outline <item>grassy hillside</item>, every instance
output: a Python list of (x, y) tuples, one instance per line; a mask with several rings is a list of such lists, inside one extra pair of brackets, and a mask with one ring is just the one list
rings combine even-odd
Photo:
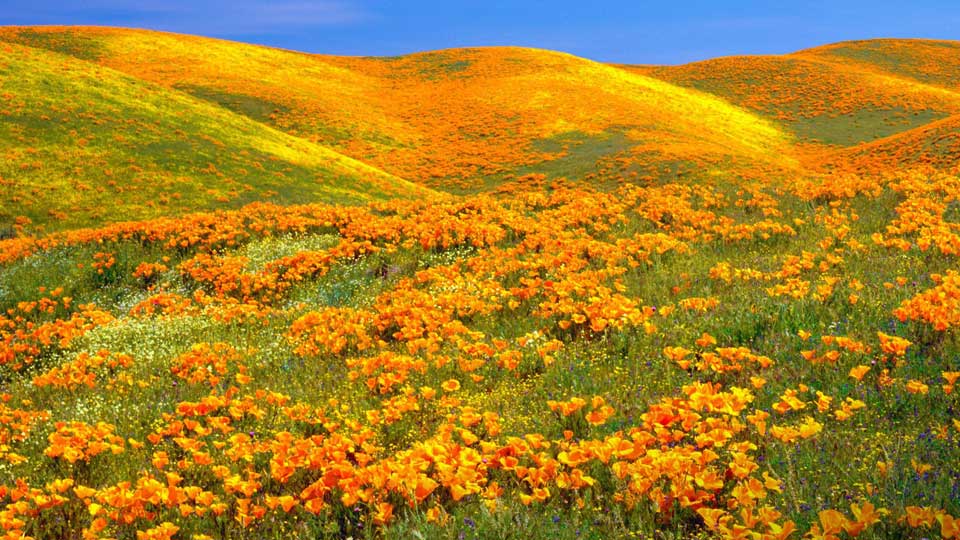
[[(780, 56), (730, 57), (674, 67), (641, 68), (642, 71), (680, 85), (693, 87), (716, 95), (779, 122), (801, 139), (832, 145), (849, 146), (882, 138), (960, 112), (960, 94), (846, 60), (843, 56), (827, 57), (804, 54)], [(951, 59), (960, 70), (960, 59), (955, 57)]]
[(953, 170), (960, 162), (960, 155), (951, 153), (942, 130), (960, 110), (960, 44), (953, 42), (918, 40), (872, 40), (833, 44), (780, 56), (726, 57), (679, 66), (623, 66), (626, 70), (657, 77), (675, 84), (711, 93), (778, 123), (799, 142), (795, 155), (807, 170), (816, 171), (823, 169), (883, 173), (906, 167), (929, 165), (942, 170)]
[[(290, 136), (329, 149), (397, 177), (448, 191), (473, 192), (528, 173), (582, 179), (605, 186), (667, 177), (708, 179), (733, 175), (764, 180), (826, 170), (864, 170), (862, 153), (861, 145), (917, 129), (960, 113), (955, 74), (960, 67), (951, 42), (884, 40), (838, 44), (781, 56), (723, 58), (676, 67), (609, 66), (549, 51), (509, 48), (448, 50), (391, 58), (345, 58), (306, 54), (199, 37), (125, 29), (48, 27), (0, 29), (0, 40), (67, 55), (134, 77), (134, 83), (165, 88), (169, 95), (181, 93)], [(938, 167), (949, 169), (957, 162), (948, 155), (933, 160)], [(279, 200), (312, 201), (304, 192)], [(911, 155), (907, 162), (931, 161), (929, 156)], [(937, 146), (928, 140), (919, 146)]]
[[(580, 153), (578, 162), (590, 156), (595, 164), (601, 158), (633, 159), (648, 172), (679, 164), (708, 171), (733, 158), (764, 165), (789, 167), (782, 155), (790, 140), (773, 125), (714, 98), (583, 59), (547, 51), (513, 48), (490, 48), (421, 54), (398, 59), (352, 61), (348, 66), (393, 81), (395, 105), (409, 122), (437, 142), (434, 155), (460, 155), (461, 163), (442, 164), (432, 174), (437, 177), (489, 175), (520, 170), (563, 174), (568, 155)], [(619, 144), (606, 146), (611, 139), (619, 140)]]
[(560, 53), (514, 48), (451, 50), (392, 58), (340, 58), (303, 54), (229, 42), (164, 33), (98, 28), (11, 28), (0, 31), (0, 39), (51, 49), (85, 58), (146, 81), (181, 90), (302, 138), (318, 142), (403, 178), (447, 189), (483, 187), (482, 177), (544, 170), (558, 176), (571, 170), (567, 164), (542, 164), (567, 155), (563, 148), (586, 147), (580, 154), (636, 161), (638, 173), (719, 168), (733, 160), (744, 166), (791, 167), (783, 152), (790, 140), (774, 125), (708, 95), (672, 86), (657, 80)]
[(0, 115), (0, 136), (6, 157), (0, 165), (0, 197), (4, 203), (0, 212), (0, 228), (9, 228), (15, 218), (58, 228), (182, 213), (193, 209), (238, 207), (253, 201), (300, 202), (311, 200), (348, 203), (399, 196), (421, 196), (428, 191), (319, 145), (292, 136), (208, 102), (70, 56), (13, 44), (0, 44)]
[(953, 116), (948, 118), (852, 148), (841, 150), (822, 159), (829, 166), (840, 167), (862, 174), (869, 174), (873, 171), (890, 171), (912, 169), (928, 169), (955, 172), (960, 171), (960, 116)]
[(797, 52), (793, 56), (844, 62), (862, 67), (913, 79), (928, 85), (938, 86), (953, 91), (960, 90), (960, 42), (912, 39), (876, 39), (863, 41), (850, 41), (826, 45)]

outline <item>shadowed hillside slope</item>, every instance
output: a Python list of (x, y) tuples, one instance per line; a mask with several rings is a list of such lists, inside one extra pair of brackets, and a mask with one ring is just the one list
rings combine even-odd
[(823, 160), (826, 166), (850, 169), (860, 174), (869, 174), (875, 171), (891, 171), (900, 169), (941, 170), (955, 174), (960, 171), (960, 116), (954, 116), (868, 143), (839, 151), (828, 156)]

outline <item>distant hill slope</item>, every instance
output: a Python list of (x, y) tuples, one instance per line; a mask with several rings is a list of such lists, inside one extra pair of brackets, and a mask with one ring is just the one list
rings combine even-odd
[[(428, 155), (438, 166), (433, 175), (440, 178), (521, 170), (587, 172), (582, 166), (615, 158), (632, 162), (642, 171), (663, 173), (668, 168), (712, 169), (732, 160), (784, 167), (791, 165), (783, 159), (791, 140), (774, 124), (709, 95), (566, 54), (523, 48), (485, 48), (434, 52), (393, 59), (330, 59), (355, 70), (390, 82), (392, 107), (401, 111), (406, 122), (433, 142)], [(461, 161), (445, 162), (445, 157), (459, 155)]]
[[(873, 65), (849, 61), (843, 56), (804, 53), (796, 55), (728, 57), (674, 67), (642, 67), (635, 70), (681, 85), (712, 93), (781, 123), (801, 139), (842, 146), (849, 146), (889, 136), (960, 112), (960, 93), (941, 86), (933, 86), (899, 73), (881, 70), (881, 64)], [(952, 60), (960, 69), (960, 54)]]
[(307, 140), (318, 142), (403, 178), (447, 189), (471, 188), (482, 184), (478, 179), (538, 171), (580, 175), (603, 166), (604, 159), (631, 163), (635, 171), (646, 174), (761, 164), (765, 168), (793, 167), (787, 156), (790, 139), (776, 125), (713, 96), (573, 56), (548, 51), (514, 48), (492, 48), (439, 51), (394, 58), (348, 58), (312, 55), (198, 37), (126, 29), (70, 28), (0, 28), (0, 39), (46, 48), (83, 58), (147, 81), (181, 90)]
[(921, 165), (950, 170), (960, 164), (960, 155), (943, 142), (954, 135), (945, 128), (956, 125), (956, 115), (960, 114), (960, 42), (900, 39), (879, 39), (838, 43), (780, 56), (750, 56), (721, 58), (679, 66), (623, 66), (628, 70), (660, 78), (669, 82), (711, 93), (777, 122), (803, 142), (798, 156), (805, 167), (815, 170), (825, 166), (867, 173)]
[(0, 44), (0, 140), (5, 157), (0, 164), (0, 228), (7, 227), (16, 216), (24, 216), (37, 223), (59, 228), (182, 213), (190, 210), (240, 206), (255, 200), (282, 202), (324, 201), (351, 203), (402, 196), (424, 196), (427, 190), (311, 142), (293, 136), (184, 93), (158, 86), (89, 62), (47, 50), (6, 43)]
[(855, 147), (844, 149), (827, 155), (822, 158), (823, 166), (846, 169), (861, 174), (869, 174), (879, 171), (914, 169), (927, 169), (940, 170), (960, 175), (960, 115), (958, 115)]
[(929, 85), (939, 86), (955, 91), (960, 90), (960, 42), (954, 41), (911, 39), (875, 39), (871, 40), (849, 41), (826, 45), (796, 52), (792, 56), (844, 62), (910, 78)]

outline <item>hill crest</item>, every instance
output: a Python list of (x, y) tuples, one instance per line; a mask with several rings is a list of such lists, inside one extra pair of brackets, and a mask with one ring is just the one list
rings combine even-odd
[[(923, 127), (960, 114), (960, 62), (949, 54), (958, 43), (922, 40), (851, 41), (807, 49), (784, 55), (725, 57), (679, 66), (631, 66), (603, 64), (564, 53), (524, 47), (475, 47), (427, 51), (395, 57), (347, 57), (313, 54), (182, 34), (120, 27), (0, 27), (0, 41), (53, 55), (77, 72), (116, 74), (144, 95), (190, 104), (195, 117), (209, 116), (257, 132), (263, 146), (297, 158), (329, 181), (324, 192), (333, 200), (366, 200), (400, 195), (419, 196), (438, 190), (457, 193), (488, 189), (532, 173), (605, 185), (733, 176), (767, 183), (829, 168), (863, 169), (864, 160), (891, 165), (890, 159), (864, 159), (863, 153), (885, 148), (902, 133), (937, 136), (938, 130)], [(322, 195), (305, 190), (302, 176), (291, 182), (289, 202), (309, 202)], [(950, 155), (909, 158), (905, 162), (932, 162), (948, 170), (960, 159)], [(184, 210), (216, 208), (218, 201), (200, 197)], [(7, 201), (24, 190), (6, 187)], [(913, 141), (908, 148), (925, 148), (928, 143)], [(201, 182), (191, 190), (214, 190)], [(123, 149), (104, 146), (107, 153)]]

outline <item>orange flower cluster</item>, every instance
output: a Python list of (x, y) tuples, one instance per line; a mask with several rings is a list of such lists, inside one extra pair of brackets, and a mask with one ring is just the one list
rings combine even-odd
[(134, 222), (123, 222), (92, 229), (78, 229), (50, 234), (41, 238), (24, 237), (0, 240), (0, 262), (4, 264), (18, 260), (37, 252), (63, 246), (131, 241), (181, 252), (197, 251), (205, 252), (237, 246), (257, 236), (293, 232), (319, 232), (332, 230), (339, 216), (357, 215), (359, 209), (344, 207), (338, 210), (334, 207), (322, 205), (308, 205), (296, 207), (286, 207), (256, 202), (237, 211), (190, 214), (182, 216)]
[(49, 412), (15, 408), (6, 405), (13, 397), (9, 394), (0, 394), (0, 459), (13, 464), (25, 462), (28, 458), (14, 452), (11, 445), (25, 441), (30, 434), (35, 424), (48, 421), (50, 417)]
[(910, 527), (917, 528), (935, 528), (939, 525), (941, 537), (945, 539), (953, 539), (960, 538), (960, 518), (953, 516), (941, 510), (928, 507), (908, 506), (905, 510), (905, 515), (901, 519), (907, 523)]
[(814, 364), (827, 364), (832, 365), (836, 364), (841, 357), (844, 351), (856, 355), (869, 355), (872, 349), (863, 342), (844, 336), (838, 336), (826, 335), (821, 337), (821, 343), (828, 348), (820, 353), (815, 349), (800, 350), (800, 355), (806, 360)]
[[(768, 295), (775, 297), (786, 296), (794, 299), (811, 298), (821, 303), (832, 299), (838, 286), (844, 285), (842, 277), (827, 274), (844, 266), (846, 253), (857, 254), (865, 249), (864, 245), (848, 236), (850, 229), (848, 224), (860, 218), (853, 212), (845, 213), (837, 209), (842, 201), (832, 201), (828, 210), (816, 213), (816, 221), (823, 224), (828, 234), (817, 243), (818, 251), (803, 251), (798, 255), (785, 255), (778, 270), (766, 272), (749, 268), (737, 268), (727, 261), (717, 262), (709, 271), (709, 278), (729, 284), (738, 281), (751, 282), (755, 281), (772, 282), (772, 286), (764, 288)], [(862, 289), (863, 285), (854, 279), (845, 285), (852, 291), (847, 299), (852, 305), (858, 300), (855, 292)], [(819, 281), (813, 281), (819, 272)]]
[[(830, 412), (833, 405), (834, 398), (816, 390), (814, 395), (815, 399), (804, 400), (800, 398), (805, 394), (810, 394), (810, 388), (801, 383), (797, 389), (787, 389), (781, 395), (779, 400), (771, 408), (782, 416), (795, 411), (805, 410), (812, 405), (820, 414)], [(814, 436), (822, 430), (822, 425), (812, 417), (806, 417), (802, 425), (796, 426), (781, 426), (776, 429), (771, 428), (771, 434), (784, 442), (791, 442), (798, 437), (807, 438)], [(848, 396), (833, 409), (833, 417), (839, 421), (844, 421), (850, 418), (856, 410), (865, 408), (867, 404), (860, 400)], [(765, 427), (766, 414), (760, 414), (752, 420), (756, 425), (761, 424)]]
[(61, 309), (70, 316), (45, 322), (35, 321), (30, 314), (36, 309), (46, 313), (51, 313), (58, 309), (55, 301), (50, 299), (22, 304), (16, 309), (9, 310), (6, 316), (0, 314), (0, 365), (14, 371), (18, 371), (54, 350), (68, 348), (73, 341), (93, 329), (113, 321), (114, 317), (109, 313), (98, 309), (93, 305), (79, 305), (74, 308), (69, 297), (65, 297), (60, 301)]
[(174, 359), (170, 369), (175, 376), (189, 383), (196, 384), (207, 384), (212, 387), (216, 387), (224, 378), (232, 373), (234, 381), (241, 384), (249, 382), (246, 366), (242, 362), (242, 356), (230, 345), (223, 343), (199, 343), (192, 346), (189, 351)]
[(901, 337), (889, 335), (882, 332), (876, 332), (879, 339), (881, 351), (886, 355), (893, 358), (901, 358), (905, 356), (907, 350), (912, 344), (910, 341)]
[(61, 458), (70, 463), (80, 460), (89, 460), (94, 457), (105, 452), (116, 454), (124, 452), (125, 441), (114, 433), (114, 426), (99, 421), (96, 425), (90, 425), (84, 422), (58, 422), (54, 425), (55, 431), (48, 436), (49, 445), (44, 452), (47, 457), (54, 458)]
[(960, 225), (947, 219), (946, 213), (949, 206), (960, 199), (960, 180), (955, 176), (936, 174), (925, 175), (916, 173), (905, 176), (890, 185), (892, 189), (903, 195), (904, 199), (896, 208), (897, 216), (886, 228), (885, 233), (875, 233), (872, 238), (875, 244), (907, 251), (915, 248), (924, 251), (934, 248), (941, 253), (948, 255), (960, 255)]
[(110, 374), (121, 368), (129, 368), (133, 363), (133, 358), (128, 355), (112, 353), (106, 350), (99, 350), (94, 356), (82, 351), (71, 361), (33, 378), (33, 385), (38, 387), (51, 386), (58, 388), (70, 390), (82, 386), (94, 388), (102, 370)]
[(243, 302), (255, 301), (268, 302), (280, 299), (283, 293), (296, 283), (325, 274), (334, 262), (340, 260), (351, 260), (378, 250), (368, 241), (356, 242), (348, 240), (329, 250), (312, 252), (306, 251), (270, 262), (260, 272), (250, 273), (245, 271), (249, 261), (243, 257), (223, 256), (201, 253), (179, 265), (179, 270), (182, 276), (209, 287), (211, 293), (219, 298), (235, 298)]
[[(239, 396), (236, 388), (192, 402), (181, 402), (148, 439), (153, 446), (153, 471), (141, 473), (135, 480), (93, 489), (64, 480), (53, 498), (48, 491), (18, 488), (27, 504), (10, 506), (6, 512), (32, 519), (49, 510), (79, 499), (90, 517), (84, 526), (91, 534), (119, 527), (136, 527), (140, 538), (160, 538), (174, 533), (179, 523), (227, 515), (241, 528), (254, 528), (271, 514), (321, 513), (363, 506), (374, 523), (387, 524), (393, 519), (399, 503), (429, 507), (431, 519), (443, 519), (443, 501), (475, 496), (496, 507), (498, 500), (512, 494), (525, 504), (543, 503), (562, 495), (577, 498), (598, 480), (587, 471), (606, 467), (624, 488), (615, 499), (629, 508), (646, 500), (667, 517), (679, 508), (698, 512), (718, 532), (733, 530), (774, 531), (792, 530), (796, 526), (763, 502), (769, 492), (781, 490), (779, 482), (763, 473), (751, 454), (757, 447), (746, 439), (744, 418), (764, 433), (761, 411), (750, 411), (751, 392), (735, 387), (725, 391), (719, 384), (695, 383), (683, 388), (684, 398), (667, 398), (640, 415), (641, 425), (596, 439), (567, 433), (556, 442), (535, 434), (501, 440), (498, 416), (461, 405), (453, 397), (434, 402), (434, 393), (424, 390), (420, 398), (404, 391), (411, 375), (431, 368), (418, 358), (382, 353), (375, 357), (347, 358), (352, 378), (366, 377), (367, 387), (377, 395), (394, 394), (419, 409), (437, 407), (448, 412), (433, 435), (393, 453), (377, 445), (374, 432), (356, 421), (331, 421), (326, 414), (292, 402), (283, 395), (258, 391), (252, 396)], [(105, 452), (122, 453), (125, 444), (107, 424), (57, 423), (46, 455), (72, 462), (90, 459)], [(199, 345), (173, 363), (175, 376), (189, 378), (200, 372), (222, 377), (228, 364), (216, 358), (233, 355), (225, 346)], [(580, 417), (590, 426), (604, 425), (616, 412), (601, 396), (546, 404), (563, 417)], [(285, 431), (255, 436), (243, 427), (270, 415), (314, 423), (321, 434), (303, 437)], [(773, 426), (768, 433), (783, 442), (815, 437), (823, 425), (809, 417), (795, 426)], [(717, 348), (716, 357), (737, 362), (758, 357), (743, 349)], [(814, 403), (821, 412), (830, 408), (830, 399), (821, 394)], [(443, 385), (445, 392), (455, 393), (461, 385), (453, 379)], [(11, 518), (3, 520), (8, 531), (25, 521)], [(186, 473), (192, 478), (209, 478), (201, 484), (184, 484)], [(798, 400), (788, 408), (803, 410), (808, 404)], [(384, 400), (384, 411), (391, 407), (392, 398)], [(785, 403), (798, 396), (787, 392)], [(857, 523), (856, 518), (845, 521), (852, 528)], [(844, 407), (863, 407), (854, 401)]]
[(745, 347), (718, 347), (712, 352), (708, 351), (698, 352), (693, 360), (688, 358), (694, 351), (680, 347), (665, 347), (663, 352), (666, 357), (674, 362), (682, 369), (686, 370), (695, 369), (699, 371), (711, 371), (718, 374), (743, 371), (748, 362), (755, 364), (759, 369), (764, 369), (774, 364), (773, 360), (766, 356), (756, 354)]
[(372, 347), (373, 341), (367, 329), (372, 325), (375, 315), (366, 311), (349, 308), (328, 308), (319, 312), (311, 312), (299, 318), (292, 324), (288, 335), (297, 345), (295, 351), (302, 356), (316, 356), (326, 353), (339, 354), (347, 350), (361, 352)]
[(691, 297), (678, 300), (677, 307), (683, 310), (690, 311), (706, 312), (716, 308), (719, 304), (719, 300), (714, 297), (710, 297), (706, 298), (702, 297)]
[[(137, 317), (207, 316), (244, 322), (247, 313), (281, 321), (295, 353), (307, 362), (336, 362), (348, 380), (360, 383), (359, 404), (333, 402), (322, 410), (271, 392), (239, 389), (250, 381), (244, 353), (224, 343), (200, 343), (171, 360), (169, 377), (193, 390), (209, 386), (208, 396), (178, 403), (144, 442), (126, 441), (150, 463), (147, 470), (89, 488), (77, 481), (53, 497), (50, 489), (21, 488), (27, 501), (9, 522), (39, 523), (48, 512), (83, 504), (81, 527), (92, 534), (153, 538), (184, 530), (213, 531), (214, 521), (253, 531), (275, 519), (312, 515), (328, 518), (357, 511), (378, 526), (393, 522), (411, 505), (425, 510), (429, 519), (441, 521), (455, 502), (474, 499), (494, 508), (506, 499), (530, 505), (584, 501), (599, 482), (625, 507), (651, 506), (665, 522), (698, 514), (718, 534), (754, 532), (772, 537), (796, 527), (766, 499), (782, 487), (758, 459), (759, 445), (810, 444), (867, 405), (855, 396), (832, 396), (804, 387), (775, 391), (773, 404), (755, 405), (754, 391), (764, 391), (773, 359), (743, 346), (722, 347), (707, 333), (690, 348), (664, 346), (663, 355), (685, 370), (696, 369), (703, 379), (640, 411), (630, 411), (609, 396), (574, 397), (548, 401), (550, 432), (505, 435), (499, 415), (476, 404), (488, 381), (505, 374), (519, 378), (551, 367), (559, 353), (578, 340), (600, 343), (635, 329), (659, 339), (656, 324), (669, 317), (713, 317), (721, 310), (713, 291), (676, 299), (676, 305), (647, 306), (629, 290), (644, 273), (672, 256), (690, 254), (697, 244), (761, 239), (763, 225), (746, 234), (721, 213), (731, 207), (781, 220), (763, 192), (743, 193), (736, 202), (705, 186), (625, 187), (606, 194), (560, 186), (548, 191), (518, 192), (500, 201), (491, 196), (435, 203), (391, 202), (362, 208), (309, 206), (281, 209), (258, 204), (236, 212), (190, 216), (182, 228), (164, 229), (166, 221), (118, 225), (84, 233), (90, 242), (140, 242), (168, 247), (181, 261), (172, 265), (189, 292), (171, 293), (152, 277), (169, 271), (147, 262), (137, 276), (152, 294), (130, 311)], [(841, 205), (825, 205), (815, 218), (828, 231), (816, 250), (782, 257), (770, 271), (740, 269), (723, 262), (710, 270), (714, 281), (807, 282), (805, 297), (829, 300), (841, 286), (856, 292), (864, 285), (832, 274), (843, 265), (842, 253), (858, 253), (850, 227), (856, 216)], [(400, 248), (428, 254), (440, 262), (396, 279), (389, 268), (374, 271), (388, 285), (359, 307), (288, 307), (276, 301), (294, 284), (323, 279), (330, 268), (379, 252), (382, 256)], [(337, 247), (269, 261), (257, 268), (231, 250), (264, 235), (301, 231), (341, 235)], [(64, 423), (50, 438), (50, 457), (78, 463), (127, 446), (109, 427)], [(107, 352), (77, 357), (36, 377), (35, 384), (69, 388), (99, 383), (104, 373), (130, 364)], [(853, 337), (825, 335), (804, 356), (827, 365), (872, 354), (870, 345)], [(10, 319), (18, 329), (54, 316), (69, 321), (73, 307), (57, 296), (20, 306)], [(507, 337), (483, 332), (489, 316), (520, 317), (532, 324)], [(877, 376), (877, 388), (896, 384), (905, 392), (937, 392), (931, 381), (897, 379), (886, 369)], [(902, 359), (910, 349), (906, 339), (880, 333), (878, 349), (886, 356)], [(679, 274), (670, 295), (679, 296), (697, 278)], [(844, 515), (819, 531), (861, 523)], [(650, 233), (624, 226), (624, 214), (636, 218)], [(950, 393), (957, 376), (944, 372), (944, 394)], [(19, 442), (11, 434), (8, 455), (16, 462)], [(866, 381), (863, 366), (850, 375)], [(124, 238), (117, 230), (141, 231)]]
[(137, 317), (147, 317), (152, 315), (173, 316), (197, 312), (200, 309), (194, 303), (192, 299), (184, 297), (176, 293), (164, 292), (160, 292), (150, 296), (133, 306), (130, 311), (130, 315)]
[(134, 271), (133, 276), (141, 279), (147, 283), (151, 283), (159, 275), (170, 269), (167, 266), (161, 263), (157, 263), (143, 262), (138, 265)]
[(931, 279), (937, 284), (933, 288), (926, 290), (903, 302), (900, 306), (893, 310), (893, 314), (901, 321), (916, 320), (929, 324), (936, 330), (941, 332), (960, 324), (960, 274), (950, 269), (946, 275), (932, 274)]
[[(269, 408), (286, 417), (301, 417), (304, 410), (281, 395), (260, 392), (248, 397), (212, 394), (199, 402), (183, 402), (149, 440), (155, 446), (153, 464), (166, 481), (158, 481), (153, 472), (144, 472), (135, 480), (93, 490), (64, 479), (59, 496), (50, 506), (65, 505), (72, 496), (83, 501), (92, 519), (86, 527), (90, 531), (156, 520), (175, 512), (180, 520), (230, 512), (241, 527), (253, 527), (270, 512), (321, 512), (363, 505), (377, 523), (390, 522), (397, 500), (431, 507), (447, 498), (456, 501), (473, 494), (493, 505), (511, 489), (524, 504), (543, 502), (564, 493), (577, 497), (597, 481), (585, 472), (592, 467), (607, 467), (627, 489), (616, 499), (630, 507), (645, 499), (654, 502), (661, 512), (671, 512), (672, 500), (689, 509), (736, 507), (755, 508), (768, 489), (751, 476), (758, 468), (749, 455), (754, 445), (733, 440), (744, 428), (737, 418), (752, 399), (750, 393), (736, 388), (723, 392), (719, 385), (695, 384), (684, 388), (685, 398), (664, 400), (642, 415), (642, 425), (598, 439), (552, 441), (534, 434), (497, 441), (500, 430), (498, 416), (465, 407), (439, 425), (435, 435), (392, 454), (373, 444), (372, 431), (357, 424), (329, 422), (321, 414), (310, 421), (322, 424), (324, 434), (303, 438), (284, 432), (256, 438), (236, 427), (249, 418), (261, 418)], [(76, 423), (57, 423), (46, 455), (74, 462), (106, 452), (122, 453), (124, 444), (107, 424), (92, 426)], [(601, 397), (593, 397), (585, 420), (595, 426), (604, 424), (615, 412)], [(183, 484), (183, 473), (195, 479), (200, 470), (208, 470), (213, 481), (204, 486)], [(170, 456), (174, 453), (184, 457), (174, 462)]]
[(396, 387), (406, 383), (410, 372), (425, 373), (427, 369), (427, 363), (421, 359), (392, 353), (387, 350), (375, 356), (369, 357), (347, 359), (346, 364), (352, 370), (347, 374), (352, 381), (366, 376), (365, 382), (369, 390), (381, 394), (388, 394)]
[(91, 265), (98, 275), (103, 275), (111, 270), (116, 263), (116, 260), (114, 254), (105, 252), (98, 252), (94, 254), (94, 261)]

